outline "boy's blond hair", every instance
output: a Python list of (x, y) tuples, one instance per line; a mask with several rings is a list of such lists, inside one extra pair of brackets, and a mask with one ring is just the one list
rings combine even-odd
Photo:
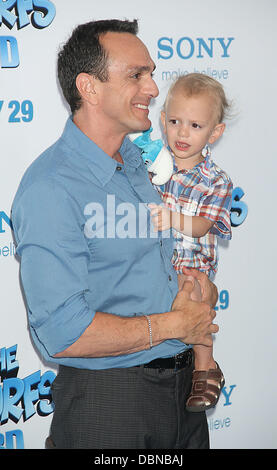
[(207, 75), (199, 73), (191, 73), (189, 74), (183, 75), (177, 78), (171, 86), (168, 93), (164, 106), (164, 110), (165, 112), (168, 103), (174, 91), (180, 91), (184, 93), (184, 96), (190, 97), (196, 95), (203, 94), (207, 94), (215, 99), (217, 111), (216, 116), (218, 123), (222, 122), (226, 116), (228, 109), (229, 111), (230, 105), (227, 99), (223, 87), (218, 81)]

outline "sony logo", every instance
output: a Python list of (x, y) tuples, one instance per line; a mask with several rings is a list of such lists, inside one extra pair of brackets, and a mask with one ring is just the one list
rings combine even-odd
[(175, 38), (165, 36), (158, 39), (157, 46), (158, 44), (158, 59), (171, 59), (175, 53), (182, 59), (189, 59), (194, 56), (197, 58), (211, 57), (217, 56), (225, 58), (230, 57), (230, 47), (235, 38), (233, 37), (210, 37), (205, 39), (200, 37), (194, 39), (187, 36), (184, 36), (178, 39), (173, 39)]

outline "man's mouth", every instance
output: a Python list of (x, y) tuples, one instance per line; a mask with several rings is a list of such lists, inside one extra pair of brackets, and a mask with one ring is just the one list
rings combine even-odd
[(135, 106), (135, 107), (143, 110), (147, 110), (148, 112), (148, 106), (143, 104), (138, 103), (138, 104), (133, 105)]

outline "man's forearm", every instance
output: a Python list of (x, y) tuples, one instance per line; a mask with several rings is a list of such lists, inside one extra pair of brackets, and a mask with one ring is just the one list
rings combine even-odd
[[(150, 348), (150, 337), (148, 321), (145, 316), (135, 317), (122, 317), (115, 315), (100, 312), (96, 312), (94, 319), (79, 339), (65, 350), (55, 355), (54, 357), (97, 357), (116, 356), (124, 354), (129, 354)], [(172, 333), (166, 325), (169, 324), (168, 317), (169, 314), (164, 313), (151, 315), (152, 345), (156, 345), (169, 338)]]
[[(98, 357), (117, 356), (150, 349), (150, 338), (148, 321), (144, 316), (134, 317), (123, 317), (106, 313), (96, 312), (94, 319), (77, 341), (63, 351), (58, 353), (53, 357)], [(152, 342), (153, 346), (157, 345), (166, 340), (174, 339), (178, 339), (188, 344), (202, 344), (208, 346), (212, 345), (211, 334), (218, 332), (218, 326), (213, 324), (215, 313), (207, 303), (192, 301), (190, 297), (193, 287), (191, 282), (187, 282), (178, 293), (174, 301), (170, 312), (160, 313), (150, 315), (152, 335)]]

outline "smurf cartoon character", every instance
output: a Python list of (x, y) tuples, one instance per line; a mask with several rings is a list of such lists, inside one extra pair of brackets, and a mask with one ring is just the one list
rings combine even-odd
[(129, 135), (130, 140), (139, 147), (142, 151), (141, 155), (146, 165), (149, 172), (153, 173), (152, 183), (156, 185), (162, 185), (166, 183), (170, 178), (173, 172), (173, 160), (169, 150), (165, 147), (161, 139), (153, 140), (152, 142), (150, 135), (153, 129), (152, 130), (152, 126), (149, 130), (139, 133), (134, 133)]

